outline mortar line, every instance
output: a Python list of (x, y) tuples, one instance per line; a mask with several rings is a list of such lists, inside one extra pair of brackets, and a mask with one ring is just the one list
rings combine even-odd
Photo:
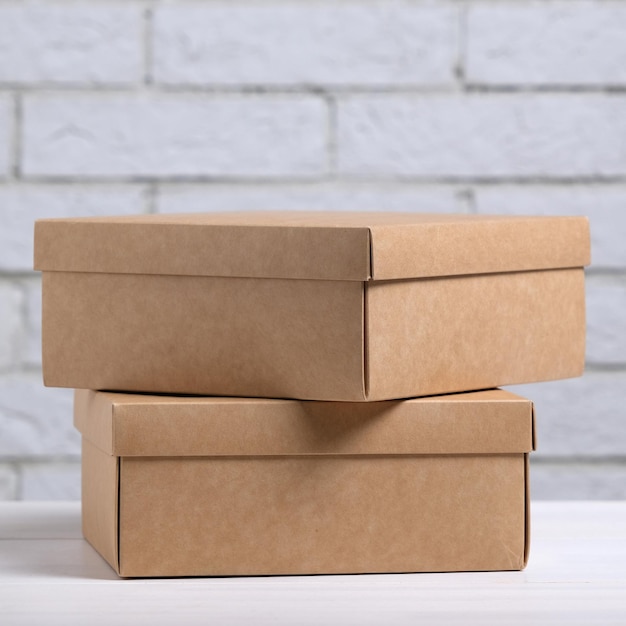
[(15, 487), (13, 496), (16, 501), (18, 498), (20, 487), (20, 474), (21, 474), (19, 466), (19, 462), (15, 461), (7, 461), (6, 464), (10, 469), (13, 473), (15, 477)]
[[(137, 83), (66, 83), (54, 81), (41, 81), (36, 83), (0, 82), (0, 92), (13, 92), (17, 90), (26, 93), (72, 93), (125, 95), (143, 93), (148, 85), (151, 92), (162, 94), (198, 95), (283, 96), (320, 96), (333, 94), (337, 95), (370, 96), (420, 96), (489, 94), (496, 95), (519, 94), (570, 95), (607, 95), (626, 96), (626, 84), (608, 84), (594, 85), (572, 84), (519, 85), (507, 84), (496, 85), (468, 82), (465, 75), (461, 91), (457, 80), (445, 85), (437, 84), (375, 85), (353, 84), (334, 85), (330, 84), (311, 85), (301, 84), (282, 85), (252, 84), (226, 85), (182, 83), (176, 84), (156, 83), (150, 71), (150, 82), (146, 82), (145, 77), (148, 62), (146, 45), (144, 42), (144, 81)], [(151, 45), (149, 62), (153, 62), (153, 50)]]
[(585, 373), (604, 374), (618, 374), (622, 373), (626, 374), (626, 363), (591, 362), (585, 362)]
[(585, 271), (587, 277), (610, 278), (622, 278), (626, 277), (626, 267), (605, 267), (599, 266), (597, 267), (592, 263)]
[(458, 189), (456, 193), (467, 210), (468, 214), (478, 214), (478, 208), (476, 203), (475, 190), (470, 186), (463, 186)]
[(18, 501), (24, 500), (24, 473), (23, 469), (22, 462), (17, 459), (14, 464), (16, 476), (15, 495), (15, 499)]
[(54, 464), (64, 464), (73, 465), (80, 464), (81, 458), (80, 452), (77, 454), (55, 455), (40, 455), (6, 456), (0, 459), (0, 463), (4, 463), (17, 466), (27, 465), (30, 466)]
[(144, 212), (148, 214), (153, 214), (157, 212), (157, 199), (159, 191), (158, 190), (158, 183), (150, 183), (146, 188), (144, 194), (145, 201), (144, 208)]
[(11, 156), (13, 161), (11, 171), (12, 176), (14, 180), (21, 180), (22, 142), (23, 110), (22, 96), (20, 92), (15, 92), (13, 102), (13, 122), (12, 147)]
[(122, 186), (139, 186), (151, 183), (169, 185), (209, 184), (214, 185), (260, 185), (268, 187), (278, 187), (290, 184), (314, 186), (329, 182), (346, 185), (381, 186), (422, 186), (493, 187), (516, 186), (528, 187), (537, 186), (558, 187), (562, 186), (587, 188), (592, 187), (617, 188), (626, 185), (626, 176), (599, 177), (595, 175), (587, 177), (513, 177), (509, 176), (500, 178), (441, 176), (434, 177), (404, 176), (375, 176), (345, 175), (329, 180), (325, 176), (269, 177), (241, 177), (200, 175), (184, 176), (118, 176), (84, 175), (30, 175), (20, 179), (20, 184), (31, 185), (63, 186), (70, 184), (82, 185), (92, 187), (117, 185)]
[(27, 279), (31, 279), (37, 276), (37, 272), (33, 270), (23, 269), (18, 270), (0, 270), (0, 282), (7, 281), (13, 281)]
[(626, 466), (626, 456), (622, 455), (610, 455), (585, 456), (581, 455), (569, 455), (565, 456), (551, 455), (531, 456), (531, 463), (537, 465), (583, 465), (587, 466), (608, 465), (613, 465), (617, 467)]
[(455, 71), (455, 75), (461, 86), (464, 92), (466, 89), (466, 77), (467, 41), (468, 33), (467, 29), (468, 9), (468, 5), (464, 3), (459, 9), (458, 22), (457, 27), (458, 31), (458, 45)]
[(153, 32), (154, 28), (153, 17), (154, 6), (151, 4), (145, 7), (143, 14), (142, 30), (143, 44), (143, 85), (148, 86), (153, 86), (154, 82), (153, 77), (153, 63), (154, 59), (153, 40)]
[(28, 287), (24, 279), (11, 281), (19, 290), (21, 298), (19, 309), (21, 324), (16, 343), (14, 347), (15, 353), (12, 359), (18, 370), (22, 368), (26, 361), (26, 351), (28, 339), (32, 331), (31, 317), (29, 314), (29, 308)]
[[(281, 176), (257, 176), (230, 174), (207, 175), (203, 174), (177, 175), (149, 175), (65, 174), (52, 174), (29, 175), (20, 179), (26, 183), (37, 184), (47, 184), (124, 185), (153, 183), (172, 184), (215, 184), (254, 185), (259, 184), (278, 185), (287, 183), (298, 184), (314, 184), (331, 181), (327, 174), (302, 175), (290, 176), (288, 172)], [(343, 174), (339, 177), (334, 177), (331, 182), (341, 182), (347, 184), (445, 185), (498, 186), (514, 185), (527, 186), (535, 185), (550, 186), (567, 186), (610, 185), (614, 186), (626, 184), (626, 176), (622, 175), (580, 175), (547, 177), (535, 176), (507, 176), (495, 177), (476, 175), (441, 175), (429, 176), (394, 174), (364, 174)]]
[(327, 175), (331, 180), (335, 180), (338, 175), (337, 167), (338, 165), (338, 103), (335, 95), (328, 95), (326, 100), (328, 111), (328, 118), (326, 130), (327, 135), (326, 140), (326, 144), (328, 159), (328, 170)]

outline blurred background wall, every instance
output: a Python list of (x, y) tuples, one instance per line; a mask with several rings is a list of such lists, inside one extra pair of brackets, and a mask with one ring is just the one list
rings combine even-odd
[(525, 0), (376, 2), (366, 1), (159, 2), (155, 1), (25, 2), (0, 0), (0, 499), (79, 499), (79, 439), (72, 426), (71, 391), (43, 388), (40, 369), (40, 282), (31, 270), (33, 221), (39, 217), (249, 209), (326, 209), (528, 214), (584, 214), (591, 218), (593, 265), (588, 271), (588, 367), (582, 379), (511, 388), (537, 401), (539, 449), (532, 459), (533, 498), (625, 498), (626, 492), (626, 7), (625, 1)]

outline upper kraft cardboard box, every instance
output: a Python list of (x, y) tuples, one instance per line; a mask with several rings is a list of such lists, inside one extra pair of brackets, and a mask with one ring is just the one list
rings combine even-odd
[(504, 570), (519, 570), (526, 564), (529, 546), (528, 454), (534, 447), (532, 402), (508, 392), (497, 390), (379, 403), (359, 403), (131, 395), (81, 390), (75, 394), (75, 424), (83, 435), (83, 535), (122, 577)]
[(490, 388), (502, 385), (579, 376), (583, 371), (585, 339), (584, 267), (589, 261), (589, 234), (587, 218), (360, 213), (255, 213), (134, 216), (130, 217), (41, 220), (35, 226), (35, 267), (43, 272), (43, 367), (45, 385), (108, 390), (350, 401), (379, 400)]

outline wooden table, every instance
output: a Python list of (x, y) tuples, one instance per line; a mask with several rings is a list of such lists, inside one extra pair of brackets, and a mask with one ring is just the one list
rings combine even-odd
[(80, 536), (80, 503), (0, 503), (0, 625), (5, 626), (34, 625), (85, 626), (132, 624), (156, 626), (170, 623), (178, 626), (242, 624), (248, 626), (353, 624), (358, 626), (397, 624), (473, 624), (506, 626), (518, 624), (626, 625), (626, 502), (533, 502), (531, 558), (524, 572), (242, 578), (121, 580)]

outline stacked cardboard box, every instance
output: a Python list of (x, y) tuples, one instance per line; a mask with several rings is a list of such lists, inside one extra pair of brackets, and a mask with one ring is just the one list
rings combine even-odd
[(587, 219), (372, 213), (291, 213), (271, 212), (42, 220), (36, 223), (35, 267), (43, 272), (43, 359), (45, 384), (75, 388), (75, 423), (83, 436), (83, 528), (85, 536), (121, 576), (156, 576), (429, 571), (520, 569), (525, 565), (529, 546), (528, 453), (535, 448), (532, 402), (494, 387), (581, 375), (584, 362), (584, 266), (590, 261)]

